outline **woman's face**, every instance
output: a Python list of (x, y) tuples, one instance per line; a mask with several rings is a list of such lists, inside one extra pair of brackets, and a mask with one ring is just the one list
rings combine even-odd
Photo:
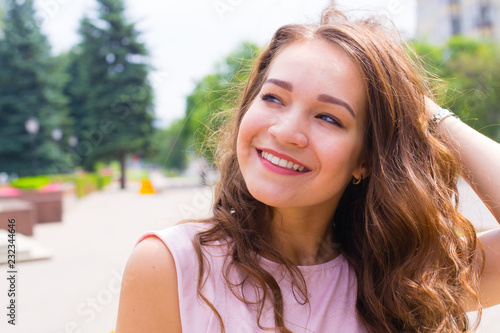
[(319, 40), (295, 42), (285, 48), (272, 62), (267, 78), (259, 94), (243, 117), (238, 134), (237, 155), (242, 174), (250, 193), (258, 200), (272, 207), (285, 208), (309, 208), (335, 210), (341, 195), (354, 175), (357, 179), (366, 174), (361, 157), (367, 102), (363, 78), (357, 66), (338, 46)]

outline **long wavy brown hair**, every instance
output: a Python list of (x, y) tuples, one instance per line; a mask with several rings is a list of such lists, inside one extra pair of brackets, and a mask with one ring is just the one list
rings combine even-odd
[[(464, 332), (472, 329), (466, 314), (466, 304), (480, 308), (478, 289), (480, 270), (475, 259), (480, 250), (473, 225), (457, 211), (458, 200), (457, 181), (460, 166), (453, 153), (428, 129), (424, 97), (432, 94), (421, 65), (412, 60), (400, 39), (393, 31), (374, 19), (351, 19), (332, 8), (326, 8), (319, 23), (310, 25), (287, 25), (278, 29), (270, 43), (256, 59), (231, 121), (222, 131), (218, 153), (221, 177), (216, 186), (212, 217), (204, 220), (210, 222), (210, 228), (196, 235), (195, 244), (199, 261), (198, 294), (215, 311), (224, 332), (223, 320), (214, 306), (202, 293), (207, 271), (204, 248), (217, 240), (227, 242), (228, 255), (223, 272), (227, 285), (240, 300), (256, 309), (256, 321), (262, 329), (261, 318), (265, 302), (273, 305), (276, 331), (288, 332), (284, 318), (282, 293), (276, 279), (258, 263), (260, 253), (284, 266), (296, 289), (297, 302), (308, 303), (307, 287), (299, 269), (270, 246), (273, 235), (269, 231), (269, 223), (274, 210), (252, 197), (240, 172), (236, 152), (236, 139), (241, 120), (261, 89), (273, 61), (282, 50), (295, 41), (317, 39), (340, 46), (359, 67), (365, 79), (368, 104), (366, 129), (363, 152), (371, 174), (359, 185), (348, 185), (332, 219), (332, 240), (341, 245), (341, 252), (353, 268), (357, 278), (357, 310), (367, 329), (372, 332)], [(258, 300), (246, 300), (241, 290), (245, 284), (252, 284), (258, 292)], [(236, 283), (228, 278), (234, 269), (243, 280)]]

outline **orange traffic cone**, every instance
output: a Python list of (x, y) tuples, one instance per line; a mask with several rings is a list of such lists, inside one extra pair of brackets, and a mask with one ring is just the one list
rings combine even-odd
[(141, 182), (141, 188), (139, 193), (142, 194), (155, 194), (156, 192), (151, 183), (149, 179), (143, 179)]

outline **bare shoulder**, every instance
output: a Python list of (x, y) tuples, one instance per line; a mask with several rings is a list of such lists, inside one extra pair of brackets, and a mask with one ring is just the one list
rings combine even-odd
[(181, 327), (175, 263), (171, 253), (161, 240), (155, 237), (149, 237), (138, 244), (134, 249), (128, 261), (124, 272), (121, 289), (116, 333), (138, 332), (181, 332)]
[(484, 264), (484, 269), (481, 276), (480, 285), (480, 294), (484, 307), (487, 307), (500, 304), (500, 228), (478, 234), (478, 238), (484, 251), (484, 257), (482, 257), (478, 260), (482, 260), (481, 264)]

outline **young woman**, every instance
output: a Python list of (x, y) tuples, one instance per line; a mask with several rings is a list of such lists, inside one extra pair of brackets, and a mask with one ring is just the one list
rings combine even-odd
[(500, 231), (496, 230), (477, 236), (471, 223), (456, 210), (458, 195), (456, 185), (459, 173), (467, 180), (500, 222), (500, 179), (495, 172), (500, 169), (500, 145), (483, 136), (431, 101), (431, 92), (422, 75), (423, 70), (412, 62), (399, 41), (381, 25), (372, 20), (350, 20), (332, 9), (324, 11), (320, 24), (282, 26), (256, 61), (222, 145), (219, 164), (221, 178), (216, 187), (212, 217), (144, 235), (136, 246), (125, 269), (118, 316), (117, 333), (138, 332), (258, 332), (267, 330), (285, 332), (461, 332), (475, 328), (468, 321), (466, 312), (500, 303)]

